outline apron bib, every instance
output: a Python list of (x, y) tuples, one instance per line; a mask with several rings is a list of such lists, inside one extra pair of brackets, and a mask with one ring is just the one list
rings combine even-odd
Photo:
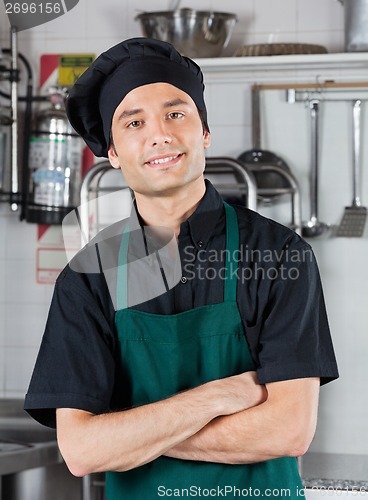
[[(121, 354), (121, 362), (125, 380), (124, 395), (124, 407), (138, 406), (154, 402), (209, 381), (238, 374), (255, 369), (246, 340), (236, 300), (237, 276), (236, 272), (238, 264), (235, 259), (239, 245), (238, 225), (235, 210), (224, 202), (226, 214), (226, 270), (224, 282), (224, 302), (200, 307), (173, 315), (162, 315), (147, 313), (127, 308), (127, 256), (129, 237), (129, 229), (123, 234), (120, 248), (117, 287), (118, 308), (115, 319)], [(149, 500), (169, 496), (178, 497), (207, 496), (213, 498), (263, 497), (274, 498), (282, 496), (295, 499), (303, 495), (296, 459), (287, 457), (248, 465), (235, 465), (206, 462), (178, 460), (166, 457), (161, 457), (130, 472), (106, 472), (106, 500)]]

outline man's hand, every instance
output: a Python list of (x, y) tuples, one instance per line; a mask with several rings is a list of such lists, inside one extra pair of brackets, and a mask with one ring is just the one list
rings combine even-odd
[(219, 392), (219, 398), (223, 405), (221, 412), (221, 415), (230, 415), (258, 405), (267, 400), (267, 391), (264, 385), (259, 385), (256, 374), (253, 370), (242, 374), (214, 381), (213, 383)]
[(151, 461), (192, 436), (202, 429), (217, 416), (235, 414), (260, 403), (266, 399), (266, 390), (258, 385), (254, 371), (235, 376), (212, 381), (164, 400), (128, 410), (109, 414), (96, 415), (82, 410), (63, 408), (57, 410), (57, 431), (59, 447), (68, 466), (74, 475), (80, 476), (99, 471), (125, 471), (139, 466)]

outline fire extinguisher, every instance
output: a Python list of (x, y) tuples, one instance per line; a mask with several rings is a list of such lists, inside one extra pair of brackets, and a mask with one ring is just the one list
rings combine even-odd
[(67, 89), (50, 88), (50, 106), (38, 112), (35, 117), (34, 128), (30, 138), (29, 153), (29, 176), (26, 215), (26, 221), (44, 224), (61, 224), (65, 215), (78, 206), (81, 181), (82, 158), (84, 143), (68, 122), (64, 105)]

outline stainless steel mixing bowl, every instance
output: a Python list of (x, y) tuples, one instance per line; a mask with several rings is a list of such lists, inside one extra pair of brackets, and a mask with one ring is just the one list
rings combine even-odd
[(178, 51), (185, 56), (193, 58), (210, 57), (217, 57), (227, 45), (231, 37), (233, 29), (237, 21), (237, 17), (234, 13), (229, 13), (206, 11), (198, 11), (186, 8), (179, 9), (181, 10), (171, 11), (145, 12), (136, 16), (135, 20), (140, 21), (143, 36), (169, 42), (173, 44)]

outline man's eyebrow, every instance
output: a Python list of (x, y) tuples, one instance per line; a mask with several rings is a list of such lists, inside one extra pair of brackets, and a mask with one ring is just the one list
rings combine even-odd
[(118, 122), (128, 117), (130, 117), (143, 112), (143, 109), (141, 108), (134, 108), (136, 109), (125, 110), (118, 116), (117, 120)]
[[(144, 112), (144, 108), (133, 108), (133, 109), (121, 111), (123, 112), (118, 116), (117, 120), (118, 122), (124, 119)], [(165, 109), (168, 108), (174, 107), (180, 105), (189, 105), (189, 102), (186, 101), (180, 98), (179, 98), (167, 101), (164, 102), (162, 107)]]
[(180, 98), (178, 98), (176, 99), (167, 101), (163, 104), (163, 108), (176, 107), (174, 106), (183, 105), (189, 105), (189, 102), (186, 101)]

